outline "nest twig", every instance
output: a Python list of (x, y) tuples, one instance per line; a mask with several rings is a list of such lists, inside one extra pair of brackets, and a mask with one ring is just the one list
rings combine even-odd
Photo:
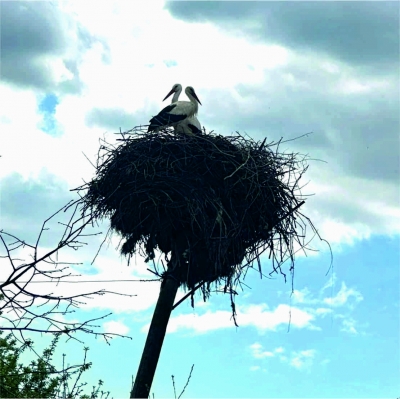
[(177, 135), (169, 128), (150, 134), (139, 126), (128, 133), (122, 134), (121, 145), (117, 146), (104, 142), (99, 151), (95, 179), (75, 190), (82, 191), (83, 212), (90, 212), (93, 218), (111, 218), (111, 228), (124, 238), (121, 254), (130, 255), (138, 251), (146, 256), (147, 261), (154, 259), (156, 248), (164, 253), (168, 263), (168, 275), (178, 280), (180, 284), (191, 290), (200, 283), (205, 296), (210, 293), (210, 283), (223, 281), (232, 292), (233, 283), (245, 268), (257, 260), (261, 274), (260, 254), (269, 248), (273, 263), (273, 271), (280, 271), (280, 266), (288, 257), (293, 260), (293, 242), (303, 242), (297, 231), (303, 215), (298, 210), (305, 200), (299, 193), (299, 180), (308, 167), (305, 163), (305, 158), (295, 154), (278, 153), (279, 143), (258, 142), (240, 135), (223, 136), (212, 133), (189, 136)]

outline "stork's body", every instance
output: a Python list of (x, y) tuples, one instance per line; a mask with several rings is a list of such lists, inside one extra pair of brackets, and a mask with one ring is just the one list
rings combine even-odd
[[(181, 85), (176, 84), (170, 92), (164, 99), (164, 100), (174, 93), (173, 102), (168, 106), (161, 110), (159, 114), (152, 118), (147, 132), (157, 131), (161, 128), (169, 126), (173, 126), (175, 131), (184, 130), (187, 123), (186, 131), (191, 134), (201, 128), (200, 124), (197, 119), (196, 120), (192, 119), (198, 113), (198, 103), (201, 103), (192, 87), (188, 86), (185, 90), (186, 95), (189, 97), (190, 101), (174, 101), (174, 97), (177, 100), (182, 90)], [(183, 125), (180, 127), (177, 125)]]

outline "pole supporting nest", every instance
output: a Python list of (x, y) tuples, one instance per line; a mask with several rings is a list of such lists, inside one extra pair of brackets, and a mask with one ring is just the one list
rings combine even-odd
[(168, 277), (162, 282), (158, 300), (154, 312), (150, 327), (134, 384), (130, 397), (133, 398), (148, 398), (155, 373), (158, 361), (166, 332), (168, 323), (175, 299), (179, 284), (175, 278)]

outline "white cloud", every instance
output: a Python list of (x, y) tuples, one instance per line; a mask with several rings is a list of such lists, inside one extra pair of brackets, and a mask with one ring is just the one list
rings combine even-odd
[[(240, 327), (253, 326), (261, 333), (270, 330), (274, 331), (281, 325), (287, 326), (290, 319), (291, 327), (315, 329), (311, 322), (315, 319), (313, 315), (302, 310), (284, 305), (279, 305), (272, 311), (267, 310), (267, 306), (263, 304), (260, 305), (253, 305), (237, 307), (237, 313), (236, 320)], [(175, 316), (173, 314), (169, 322), (167, 332), (172, 333), (181, 330), (191, 330), (197, 333), (203, 333), (224, 328), (233, 328), (234, 324), (232, 318), (232, 313), (229, 311), (217, 311), (213, 312), (209, 310), (202, 314), (182, 314)], [(149, 324), (142, 328), (142, 332), (148, 332)], [(291, 312), (291, 321), (290, 316), (289, 312)]]
[(280, 325), (288, 325), (289, 319), (292, 326), (300, 328), (310, 327), (314, 316), (298, 308), (292, 307), (291, 309), (288, 305), (280, 304), (272, 311), (268, 311), (266, 305), (262, 304), (260, 305), (250, 305), (242, 312), (238, 313), (238, 320), (239, 324), (250, 325), (254, 325), (259, 331), (274, 330)]
[[(311, 180), (307, 188), (307, 193), (317, 193), (318, 195), (308, 198), (303, 210), (310, 218), (318, 229), (320, 235), (330, 243), (335, 252), (341, 251), (348, 246), (353, 246), (356, 242), (369, 239), (373, 234), (381, 234), (396, 235), (400, 233), (400, 210), (397, 205), (399, 200), (398, 189), (392, 183), (382, 180), (366, 179), (335, 173), (334, 169), (324, 168), (310, 168), (309, 176)], [(312, 242), (312, 247), (318, 249), (326, 249), (325, 244), (316, 240)], [(360, 146), (366, 146), (363, 142)], [(377, 194), (371, 197), (371, 193)], [(327, 181), (331, 184), (323, 183)]]
[(309, 370), (313, 364), (313, 360), (315, 356), (316, 352), (315, 350), (302, 350), (304, 351), (294, 352), (292, 353), (292, 357), (289, 362), (290, 365), (299, 370)]
[(337, 89), (340, 92), (344, 94), (353, 94), (368, 93), (374, 91), (375, 93), (378, 91), (383, 90), (383, 91), (390, 87), (390, 83), (387, 80), (381, 79), (370, 80), (372, 79), (370, 78), (367, 80), (361, 81), (360, 79), (352, 78), (347, 78), (349, 79), (344, 79), (338, 84)]
[[(317, 319), (333, 312), (333, 310), (325, 307), (312, 307), (304, 309), (283, 304), (278, 305), (275, 309), (269, 310), (266, 304), (252, 304), (245, 306), (238, 306), (236, 319), (240, 327), (254, 326), (262, 334), (266, 331), (276, 331), (280, 326), (289, 326), (297, 328), (304, 328), (317, 331), (322, 329), (314, 324)], [(231, 312), (219, 310), (215, 311), (208, 310), (201, 313), (172, 314), (168, 325), (167, 332), (172, 333), (185, 330), (200, 333), (234, 327)], [(149, 283), (146, 285), (135, 284), (135, 289), (130, 291), (138, 294), (138, 298), (128, 299), (117, 298), (113, 300), (107, 298), (96, 300), (96, 307), (111, 308), (118, 311), (143, 310), (150, 308), (155, 303), (159, 293), (159, 285), (153, 286)], [(334, 298), (313, 299), (306, 289), (297, 292), (296, 298), (308, 304), (316, 305), (325, 303), (333, 307), (349, 306), (349, 299), (353, 297), (357, 303), (362, 299), (361, 294), (354, 289), (349, 289), (342, 282), (342, 288)], [(149, 324), (142, 327), (143, 332), (148, 332)], [(184, 295), (184, 291), (180, 291), (177, 300)], [(142, 320), (148, 320), (148, 316), (143, 315)], [(270, 356), (269, 352), (262, 356)]]
[(263, 347), (260, 343), (256, 342), (250, 346), (251, 353), (253, 358), (258, 359), (272, 358), (276, 357), (279, 361), (283, 363), (287, 363), (291, 366), (301, 371), (305, 370), (309, 371), (314, 361), (317, 351), (313, 349), (304, 350), (300, 351), (293, 351), (287, 355), (282, 355), (286, 350), (282, 347), (275, 348), (273, 351), (264, 351)]
[(321, 289), (321, 293), (327, 289), (330, 288), (334, 287), (334, 286), (337, 281), (337, 276), (335, 272), (332, 272), (329, 278)]
[[(206, 333), (204, 332), (225, 328), (230, 328), (234, 326), (233, 321), (230, 320), (231, 316), (230, 312), (222, 311), (207, 311), (206, 313), (201, 315), (193, 314), (185, 314), (176, 316), (172, 316), (169, 322), (167, 330), (168, 333), (172, 333), (182, 329), (191, 330), (195, 331), (197, 333)], [(148, 325), (143, 327), (142, 331), (147, 331), (149, 326)]]
[(354, 319), (350, 318), (346, 319), (343, 319), (342, 322), (342, 326), (341, 331), (346, 332), (353, 335), (357, 335), (358, 333), (358, 332), (355, 326), (356, 325), (356, 321)]
[(370, 238), (372, 232), (369, 226), (361, 223), (355, 223), (351, 225), (347, 223), (336, 220), (330, 219), (326, 219), (323, 226), (321, 228), (321, 235), (326, 238), (329, 242), (344, 243), (349, 245), (353, 245), (356, 240), (361, 240)]
[(254, 354), (254, 357), (259, 358), (269, 357), (273, 357), (274, 356), (273, 352), (265, 351), (263, 352), (262, 352)]
[(354, 298), (354, 301), (357, 303), (363, 300), (363, 296), (358, 291), (354, 289), (348, 288), (344, 282), (342, 282), (341, 288), (339, 292), (334, 297), (330, 298), (325, 298), (323, 302), (333, 307), (338, 307), (346, 305), (350, 306), (349, 302), (348, 304), (350, 298)]
[(307, 287), (304, 288), (300, 290), (295, 289), (291, 295), (291, 300), (292, 300), (294, 304), (314, 304), (318, 303), (318, 299), (316, 298), (312, 298), (312, 297), (311, 293)]
[(107, 333), (111, 333), (123, 335), (127, 335), (129, 331), (129, 327), (126, 326), (123, 322), (117, 321), (110, 321), (103, 323), (104, 331)]
[[(306, 310), (317, 316), (323, 316), (333, 312), (333, 308), (343, 307), (345, 306), (351, 309), (354, 305), (354, 303), (360, 303), (363, 299), (362, 294), (357, 290), (353, 288), (348, 288), (344, 282), (342, 282), (340, 290), (334, 295), (334, 289), (337, 279), (336, 273), (333, 273), (320, 290), (320, 294), (319, 297), (314, 297), (307, 287), (300, 290), (294, 290), (291, 298), (294, 304), (301, 305), (311, 305), (315, 306)], [(327, 305), (332, 308), (328, 308), (320, 305)]]
[(277, 354), (283, 353), (284, 352), (284, 348), (280, 347), (275, 349), (272, 351), (262, 351), (262, 345), (258, 343), (255, 343), (250, 346), (251, 352), (252, 350), (252, 355), (254, 358), (261, 359), (268, 357), (273, 357)]
[(262, 345), (259, 343), (257, 342), (253, 344), (249, 347), (253, 350), (258, 351), (262, 348)]
[(321, 315), (323, 316), (327, 314), (332, 313), (332, 309), (324, 308), (318, 308), (314, 310), (314, 313), (317, 315)]
[[(66, 12), (74, 14), (76, 19), (93, 34), (100, 37), (106, 37), (110, 52), (110, 63), (103, 61), (103, 49), (100, 45), (95, 45), (85, 53), (80, 69), (80, 77), (86, 84), (85, 97), (79, 103), (69, 104), (68, 109), (79, 115), (74, 111), (80, 109), (86, 110), (90, 107), (121, 107), (132, 112), (136, 110), (143, 110), (143, 115), (148, 115), (155, 110), (155, 103), (160, 104), (163, 94), (176, 82), (206, 89), (224, 88), (230, 90), (238, 81), (236, 77), (240, 76), (240, 83), (258, 83), (264, 80), (264, 70), (276, 68), (287, 63), (288, 50), (275, 45), (254, 44), (240, 37), (232, 37), (213, 25), (205, 23), (189, 23), (173, 19), (167, 11), (162, 9), (161, 2), (139, 7), (131, 2), (117, 2), (112, 6), (105, 4), (99, 7), (94, 18), (92, 7), (75, 2), (63, 7)], [(225, 48), (224, 55), (217, 63), (209, 62), (221, 48)], [(132, 26), (131, 15), (135, 15), (136, 20), (141, 22)], [(163, 35), (153, 35), (162, 25)], [(167, 62), (174, 62), (178, 67), (167, 67)], [(204, 41), (203, 37), (213, 37), (213, 41)], [(192, 71), (200, 69), (203, 73), (195, 75)], [(135, 54), (132, 58), (126, 54)], [(194, 56), (188, 56), (192, 51)], [(236, 57), (239, 52), (241, 57)]]

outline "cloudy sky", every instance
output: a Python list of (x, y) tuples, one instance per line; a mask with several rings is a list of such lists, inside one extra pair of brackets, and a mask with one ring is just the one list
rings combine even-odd
[[(394, 398), (400, 396), (399, 371), (399, 237), (400, 229), (399, 188), (399, 16), (398, 2), (175, 2), (77, 1), (61, 2), (1, 1), (0, 172), (1, 196), (0, 228), (29, 242), (35, 241), (43, 221), (71, 199), (78, 198), (71, 190), (92, 178), (100, 139), (116, 140), (113, 133), (146, 123), (165, 104), (161, 102), (174, 83), (193, 86), (202, 103), (198, 117), (205, 128), (227, 136), (238, 130), (258, 140), (289, 140), (311, 133), (294, 141), (287, 142), (282, 150), (307, 154), (312, 160), (304, 179), (303, 194), (312, 194), (302, 210), (331, 245), (333, 254), (333, 269), (329, 246), (315, 238), (309, 246), (319, 251), (297, 257), (293, 295), (290, 280), (286, 284), (280, 276), (260, 280), (258, 274), (249, 272), (237, 299), (239, 329), (233, 325), (228, 297), (215, 293), (206, 304), (198, 296), (194, 310), (185, 301), (172, 314), (152, 391), (156, 397), (174, 397), (171, 376), (175, 376), (178, 392), (183, 388), (192, 364), (196, 364), (183, 398), (263, 398)], [(114, 313), (100, 324), (103, 330), (130, 335), (132, 340), (117, 338), (108, 346), (103, 341), (84, 336), (94, 366), (87, 374), (90, 386), (101, 378), (114, 397), (128, 397), (132, 375), (136, 372), (160, 284), (123, 281), (152, 276), (139, 255), (129, 267), (116, 249), (118, 237), (113, 238), (112, 244), (102, 250), (92, 266), (101, 238), (67, 257), (83, 265), (74, 267), (82, 283), (42, 289), (86, 292), (101, 288), (137, 295), (131, 298), (109, 295), (88, 301), (73, 317), (83, 320), (110, 312)], [(72, 365), (82, 359), (83, 346), (75, 342), (61, 348)], [(271, 268), (268, 258), (261, 259), (266, 274)], [(2, 261), (1, 276), (7, 273), (7, 265)], [(38, 345), (46, 345), (46, 338), (37, 337)], [(48, 246), (53, 236), (42, 241)]]

